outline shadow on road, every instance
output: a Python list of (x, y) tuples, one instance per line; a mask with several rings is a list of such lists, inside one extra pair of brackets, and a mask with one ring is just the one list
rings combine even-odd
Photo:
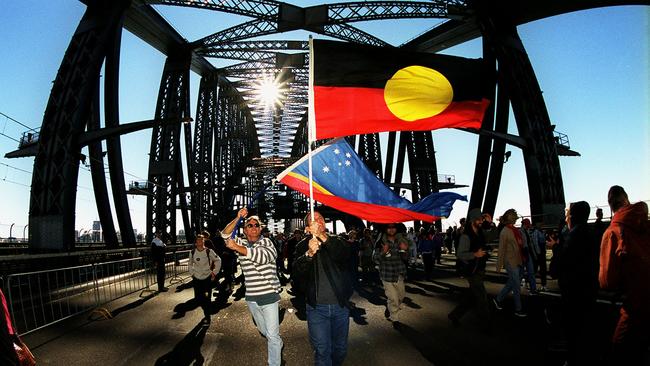
[(157, 293), (155, 293), (139, 299), (133, 302), (112, 310), (111, 314), (114, 318), (115, 317), (124, 312), (130, 310), (134, 309), (140, 306), (149, 300), (157, 296)]
[(205, 360), (205, 359), (201, 353), (201, 348), (208, 328), (199, 323), (169, 352), (158, 359), (155, 364), (156, 366), (165, 365), (173, 365), (177, 366), (192, 365), (203, 365)]

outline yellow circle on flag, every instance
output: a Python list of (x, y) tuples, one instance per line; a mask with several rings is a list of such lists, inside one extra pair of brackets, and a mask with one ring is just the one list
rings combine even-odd
[(384, 89), (384, 100), (389, 110), (398, 118), (405, 121), (413, 121), (434, 116), (444, 111), (453, 99), (453, 90), (451, 84), (444, 75), (433, 69), (421, 66), (408, 66), (397, 71), (387, 82)]

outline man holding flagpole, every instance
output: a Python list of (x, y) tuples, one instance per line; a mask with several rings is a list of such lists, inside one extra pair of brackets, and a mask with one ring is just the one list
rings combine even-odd
[(296, 279), (305, 295), (308, 329), (310, 340), (314, 353), (314, 365), (341, 365), (346, 357), (349, 326), (349, 299), (353, 291), (349, 273), (350, 250), (349, 245), (337, 236), (331, 236), (326, 233), (324, 217), (318, 212), (314, 210), (313, 219), (311, 212), (305, 219), (306, 229), (311, 235), (299, 243), (296, 250), (296, 257), (293, 268), (292, 278)]

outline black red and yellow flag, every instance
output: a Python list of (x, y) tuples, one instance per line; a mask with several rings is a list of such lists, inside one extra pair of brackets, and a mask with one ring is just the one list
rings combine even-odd
[(414, 131), (456, 127), (471, 128), (480, 128), (484, 113), (490, 102), (487, 97), (494, 86), (494, 70), (490, 70), (481, 59), (473, 59), (437, 54), (409, 52), (395, 48), (382, 48), (342, 42), (319, 40), (312, 40), (310, 75), (310, 134), (312, 140), (351, 135), (387, 131)]

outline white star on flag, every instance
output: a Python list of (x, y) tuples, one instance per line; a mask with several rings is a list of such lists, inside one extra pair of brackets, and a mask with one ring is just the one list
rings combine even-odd
[(339, 154), (340, 152), (340, 151), (338, 148), (334, 150), (335, 155), (336, 154)]
[(348, 152), (344, 155), (348, 158), (351, 158), (351, 154)]
[(348, 160), (346, 160), (345, 163), (346, 166), (350, 166), (351, 164), (352, 163)]
[(324, 173), (328, 173), (330, 170), (328, 166), (324, 166), (322, 170), (323, 170)]

